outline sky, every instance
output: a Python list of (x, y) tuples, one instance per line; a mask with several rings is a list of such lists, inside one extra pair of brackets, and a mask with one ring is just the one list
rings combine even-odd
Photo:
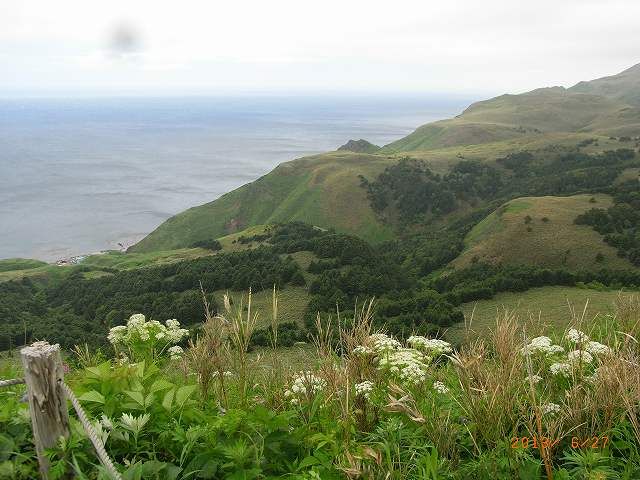
[(0, 96), (114, 94), (283, 93), (327, 92), (351, 94), (376, 92), (474, 94), (516, 93), (543, 86), (571, 85), (583, 80), (614, 74), (640, 62), (640, 0), (470, 0), (466, 1), (398, 0), (306, 0), (177, 0), (0, 0)]

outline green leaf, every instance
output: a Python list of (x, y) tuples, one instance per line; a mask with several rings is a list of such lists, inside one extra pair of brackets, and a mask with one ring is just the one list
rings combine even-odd
[(317, 465), (321, 463), (316, 457), (312, 456), (308, 456), (302, 460), (298, 466), (298, 469), (301, 470), (307, 468), (311, 466)]
[(144, 406), (146, 407), (150, 407), (154, 402), (155, 398), (155, 396), (153, 393), (149, 393), (145, 398), (144, 402)]
[(80, 396), (79, 399), (81, 401), (95, 402), (97, 403), (104, 404), (105, 402), (105, 398), (102, 394), (95, 390), (91, 390), (91, 391), (85, 393)]
[(126, 394), (130, 397), (142, 407), (144, 407), (145, 403), (143, 394), (141, 392), (137, 391), (126, 391), (124, 393)]
[(151, 385), (149, 391), (153, 393), (164, 390), (174, 387), (174, 384), (164, 379), (158, 379)]
[(175, 393), (175, 389), (172, 389), (165, 393), (162, 403), (162, 406), (168, 411), (172, 410), (171, 409)]
[(187, 385), (179, 388), (176, 392), (175, 398), (176, 402), (179, 406), (183, 406), (186, 401), (197, 388), (195, 385)]

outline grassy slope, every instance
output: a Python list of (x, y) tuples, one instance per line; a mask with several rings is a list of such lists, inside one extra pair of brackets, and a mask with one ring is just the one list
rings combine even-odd
[[(365, 193), (359, 186), (358, 174), (371, 179), (399, 157), (407, 153), (428, 161), (434, 170), (443, 172), (460, 157), (490, 161), (507, 153), (524, 149), (534, 150), (552, 145), (574, 145), (585, 138), (598, 137), (601, 150), (620, 147), (618, 142), (608, 140), (609, 135), (640, 133), (640, 109), (623, 102), (634, 99), (636, 82), (640, 82), (640, 69), (636, 68), (613, 77), (577, 85), (571, 89), (557, 87), (541, 89), (519, 95), (505, 95), (473, 104), (457, 117), (425, 125), (406, 137), (386, 146), (375, 154), (370, 154), (341, 151), (303, 158), (282, 164), (268, 174), (207, 204), (192, 208), (168, 220), (134, 247), (133, 251), (144, 252), (188, 247), (198, 240), (219, 237), (252, 226), (283, 221), (298, 220), (355, 234), (375, 243), (393, 236), (390, 229), (379, 222), (369, 206)], [(600, 95), (609, 88), (601, 86), (604, 80), (619, 90), (616, 95)]]
[(273, 171), (252, 183), (233, 191), (210, 203), (190, 209), (168, 220), (131, 250), (140, 252), (161, 249), (171, 249), (189, 245), (200, 239), (219, 237), (250, 226), (294, 220), (300, 220), (323, 227), (333, 227), (340, 231), (358, 234), (371, 241), (381, 241), (391, 237), (391, 230), (380, 223), (369, 206), (365, 191), (359, 185), (358, 175), (375, 176), (391, 161), (388, 157), (346, 152), (335, 152), (296, 160), (282, 164)]
[[(615, 249), (604, 242), (602, 236), (590, 227), (573, 223), (577, 215), (594, 207), (606, 208), (611, 205), (611, 198), (605, 195), (578, 195), (570, 197), (524, 197), (510, 201), (489, 215), (472, 229), (465, 239), (466, 249), (452, 264), (453, 267), (462, 267), (469, 264), (474, 257), (483, 262), (514, 264), (530, 264), (553, 267), (564, 266), (573, 270), (596, 268), (604, 264), (609, 268), (627, 268), (632, 266), (627, 260), (617, 257)], [(604, 256), (604, 263), (598, 263), (595, 258), (599, 252)], [(525, 224), (525, 216), (529, 216), (533, 219), (529, 224)], [(596, 203), (589, 202), (592, 197), (596, 199)], [(548, 222), (542, 221), (546, 217)]]
[[(573, 321), (582, 318), (584, 312), (584, 320), (588, 323), (595, 319), (600, 315), (612, 313), (615, 302), (619, 295), (626, 295), (637, 294), (637, 292), (599, 291), (585, 288), (552, 286), (531, 289), (520, 293), (500, 293), (491, 299), (468, 303), (463, 305), (463, 309), (467, 323), (471, 322), (471, 330), (481, 335), (486, 333), (495, 326), (496, 316), (504, 314), (505, 309), (515, 313), (521, 321), (528, 324), (528, 335), (534, 335), (538, 332), (547, 331), (561, 331)], [(464, 325), (460, 324), (451, 328), (447, 333), (448, 338), (455, 340), (462, 340), (465, 335)]]

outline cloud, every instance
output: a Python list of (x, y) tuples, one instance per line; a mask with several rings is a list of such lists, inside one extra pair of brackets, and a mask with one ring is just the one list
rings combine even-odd
[(583, 79), (614, 73), (640, 61), (636, 22), (640, 12), (640, 3), (633, 0), (580, 0), (520, 2), (505, 0), (464, 1), (398, 0), (392, 2), (376, 0), (326, 0), (320, 2), (241, 0), (222, 2), (183, 0), (176, 2), (113, 0), (106, 2), (27, 0), (3, 0), (0, 6), (0, 91), (18, 87), (25, 89), (53, 88), (107, 90), (115, 86), (164, 90), (197, 88), (220, 89), (294, 89), (486, 92), (520, 91), (550, 84), (569, 85)]

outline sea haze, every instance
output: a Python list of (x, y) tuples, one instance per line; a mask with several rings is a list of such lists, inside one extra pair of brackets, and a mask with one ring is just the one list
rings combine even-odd
[(66, 99), (0, 99), (0, 258), (25, 257), (51, 261), (69, 256), (117, 248), (119, 242), (129, 246), (151, 231), (167, 218), (187, 208), (213, 200), (224, 193), (264, 175), (279, 163), (306, 155), (335, 149), (348, 140), (363, 138), (382, 146), (409, 133), (419, 125), (459, 113), (469, 101), (463, 98), (433, 97), (286, 97), (259, 96), (255, 97), (227, 97)]

